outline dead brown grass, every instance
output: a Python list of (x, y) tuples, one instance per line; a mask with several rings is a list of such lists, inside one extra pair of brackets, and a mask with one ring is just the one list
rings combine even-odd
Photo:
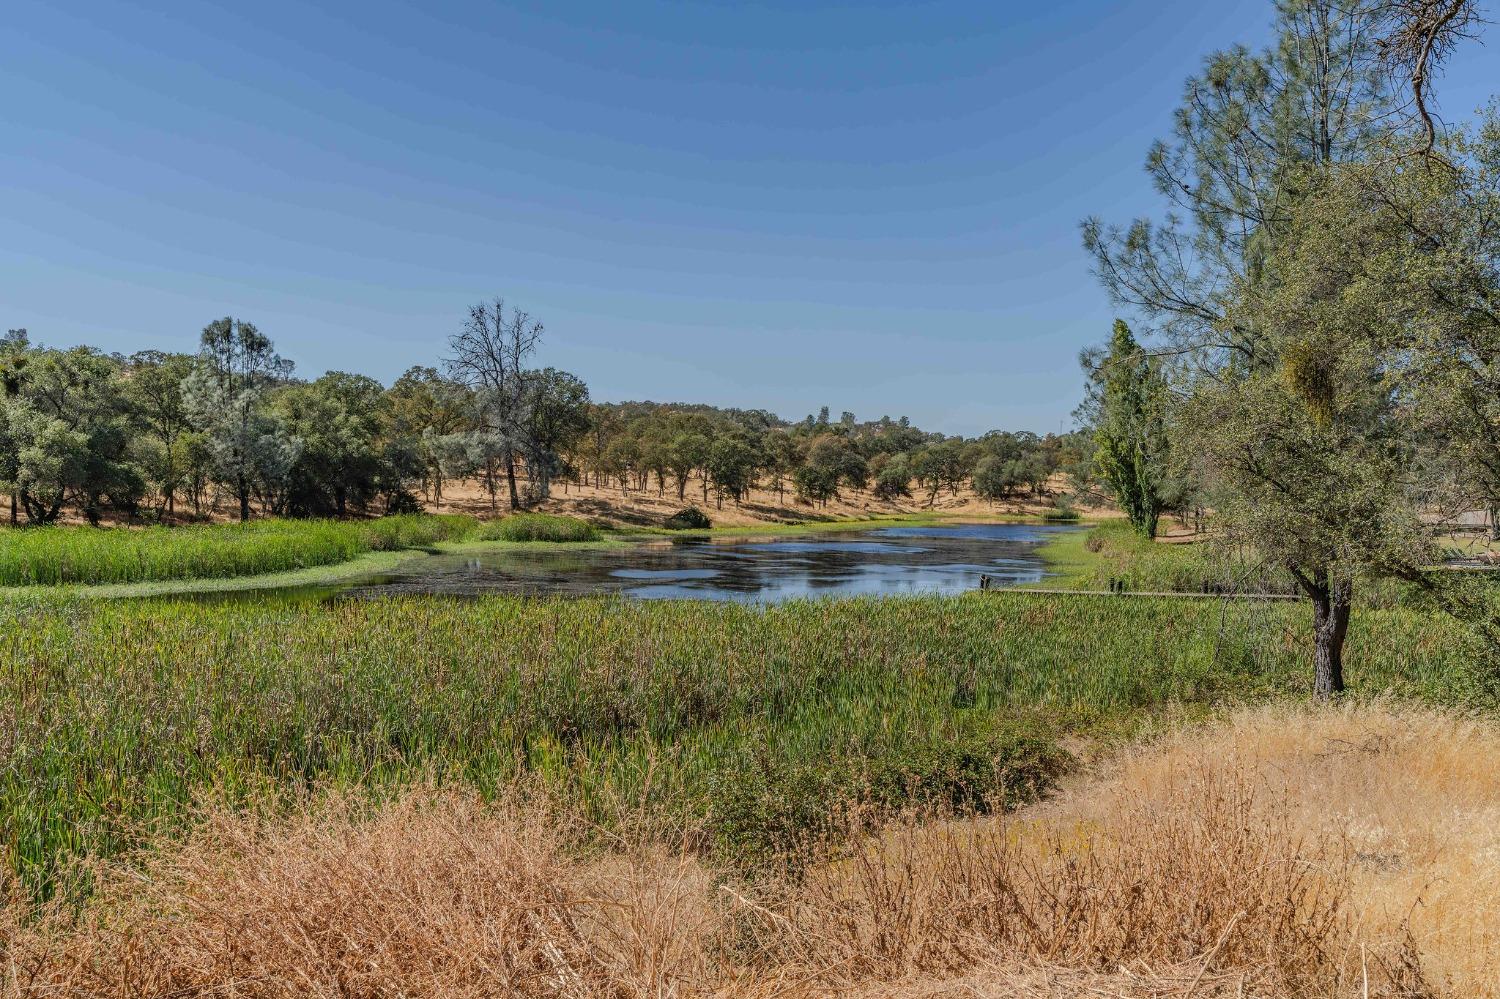
[[(944, 490), (929, 508), (925, 491), (917, 489), (913, 496), (894, 500), (879, 499), (869, 490), (848, 489), (823, 506), (797, 500), (790, 487), (779, 493), (763, 484), (749, 490), (740, 504), (728, 500), (719, 508), (711, 495), (705, 502), (699, 477), (691, 476), (684, 500), (677, 499), (674, 487), (658, 492), (654, 479), (650, 489), (623, 491), (617, 486), (598, 488), (588, 484), (554, 484), (552, 496), (540, 506), (541, 511), (580, 517), (616, 527), (660, 526), (664, 520), (687, 504), (697, 505), (709, 514), (716, 526), (725, 527), (897, 517), (934, 513), (950, 518), (983, 520), (1003, 516), (1038, 516), (1052, 509), (1056, 495), (1070, 490), (1064, 476), (1058, 474), (1050, 485), (1050, 493), (1034, 496), (1023, 494), (1000, 503), (983, 500), (966, 484), (955, 494)], [(493, 515), (489, 497), (478, 482), (451, 482), (445, 489), (443, 506), (428, 506), (431, 512), (462, 512), (485, 518)], [(1121, 515), (1113, 505), (1084, 501), (1078, 509), (1090, 519), (1114, 518)], [(502, 497), (499, 510), (504, 513), (505, 502)]]
[(423, 789), (377, 808), (333, 797), (286, 817), (216, 812), (186, 841), (107, 872), (84, 910), (36, 913), (17, 899), (0, 921), (5, 996), (457, 997), (832, 996), (1500, 996), (1500, 726), (1439, 713), (1378, 707), (1244, 711), (1213, 728), (1184, 731), (1137, 752), (1070, 794), (1011, 819), (898, 825), (780, 884), (731, 885), (695, 856), (658, 838), (607, 848), (559, 811)]

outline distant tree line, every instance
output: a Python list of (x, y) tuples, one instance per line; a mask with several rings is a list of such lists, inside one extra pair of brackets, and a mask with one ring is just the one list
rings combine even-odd
[(336, 371), (305, 381), (253, 323), (229, 316), (206, 325), (195, 355), (146, 350), (126, 356), (84, 347), (60, 349), (34, 343), (26, 330), (10, 330), (0, 342), (0, 487), (9, 495), (11, 523), (48, 524), (72, 508), (95, 524), (108, 513), (147, 518), (201, 516), (227, 509), (244, 521), (257, 514), (299, 517), (401, 512), (441, 503), (454, 480), (480, 483), (494, 509), (528, 507), (573, 484), (673, 496), (684, 503), (742, 503), (757, 485), (775, 491), (778, 499), (823, 505), (850, 491), (888, 500), (913, 497), (930, 505), (966, 484), (991, 501), (1046, 494), (1054, 474), (1080, 465), (1080, 438), (997, 432), (969, 440), (920, 431), (905, 418), (860, 422), (849, 412), (832, 421), (827, 410), (793, 424), (765, 411), (676, 404), (591, 402), (586, 384), (569, 372), (531, 366), (544, 329), (534, 317), (499, 300), (474, 305), (438, 365), (413, 367), (388, 387), (366, 376)]
[[(546, 497), (552, 477), (565, 468), (563, 456), (588, 429), (588, 390), (567, 372), (525, 366), (542, 330), (527, 316), (496, 302), (475, 307), (442, 367), (414, 367), (388, 388), (368, 376), (335, 371), (304, 381), (252, 323), (232, 317), (205, 326), (196, 355), (145, 351), (126, 356), (84, 347), (57, 349), (33, 343), (26, 330), (10, 330), (0, 342), (0, 486), (9, 494), (11, 523), (51, 524), (70, 506), (96, 524), (107, 511), (139, 515), (205, 514), (227, 503), (242, 521), (255, 513), (296, 517), (418, 510), (420, 492), (441, 503), (444, 482), (457, 478), (481, 481), (495, 504), (506, 482), (512, 508)], [(517, 465), (530, 472), (524, 495), (516, 487)]]
[[(930, 505), (944, 492), (955, 495), (968, 484), (984, 499), (999, 501), (1023, 495), (1045, 495), (1052, 475), (1078, 461), (1078, 438), (996, 431), (972, 440), (921, 431), (903, 417), (861, 422), (849, 411), (833, 421), (827, 408), (796, 423), (786, 422), (765, 411), (636, 402), (590, 406), (589, 429), (571, 451), (569, 465), (576, 479), (598, 487), (643, 492), (723, 506), (725, 502), (741, 503), (750, 489), (757, 486), (819, 506), (850, 492), (887, 500), (911, 497)], [(695, 481), (698, 495), (689, 497), (689, 483)]]

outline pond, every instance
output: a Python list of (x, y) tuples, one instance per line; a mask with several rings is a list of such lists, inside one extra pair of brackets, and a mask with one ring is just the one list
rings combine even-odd
[(702, 538), (667, 539), (611, 548), (531, 548), (474, 555), (433, 555), (407, 562), (396, 571), (346, 584), (335, 591), (343, 596), (362, 597), (417, 593), (474, 594), (497, 592), (543, 594), (617, 594), (640, 599), (697, 599), (771, 603), (801, 597), (930, 593), (950, 594), (978, 588), (981, 575), (988, 575), (999, 586), (1038, 582), (1047, 572), (1037, 548), (1053, 534), (1076, 528), (1027, 524), (960, 524), (847, 530), (782, 537)]

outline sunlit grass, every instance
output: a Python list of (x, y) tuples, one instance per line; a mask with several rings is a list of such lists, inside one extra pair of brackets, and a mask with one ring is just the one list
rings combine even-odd
[(288, 571), (345, 562), (367, 553), (418, 547), (468, 535), (476, 524), (471, 518), (454, 515), (400, 515), (365, 521), (289, 520), (272, 519), (231, 525), (131, 528), (56, 527), (0, 530), (0, 586), (129, 583), (190, 579), (215, 579)]
[[(146, 601), (0, 607), (0, 734), (8, 765), (0, 772), (0, 847), (8, 864), (39, 884), (69, 855), (113, 853), (137, 841), (142, 822), (177, 824), (197, 796), (210, 789), (234, 798), (327, 782), (378, 793), (431, 775), (491, 790), (523, 777), (551, 786), (607, 825), (620, 802), (701, 818), (730, 854), (754, 856), (825, 820), (829, 801), (873, 792), (892, 806), (915, 794), (962, 801), (1001, 790), (983, 760), (1004, 761), (1025, 779), (1044, 779), (1055, 764), (1055, 736), (1166, 710), (1190, 711), (1225, 702), (1301, 693), (1310, 677), (1307, 608), (1079, 597), (1055, 600), (1013, 593), (962, 597), (802, 602), (767, 608), (685, 602), (639, 603), (613, 599), (411, 598), (330, 603)], [(1360, 613), (1349, 642), (1350, 684), (1453, 701), (1470, 699), (1464, 637), (1440, 618), (1402, 611)]]
[(518, 513), (481, 525), (473, 536), (477, 540), (492, 540), (516, 542), (538, 542), (575, 543), (597, 541), (601, 536), (600, 531), (587, 521), (576, 517), (535, 513)]

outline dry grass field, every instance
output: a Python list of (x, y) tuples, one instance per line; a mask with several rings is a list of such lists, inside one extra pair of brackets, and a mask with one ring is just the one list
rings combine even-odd
[[(840, 497), (822, 506), (798, 500), (789, 484), (782, 494), (764, 485), (751, 490), (743, 504), (727, 500), (718, 508), (711, 489), (705, 503), (702, 483), (696, 476), (690, 480), (683, 500), (679, 501), (672, 483), (659, 493), (654, 478), (650, 490), (624, 492), (616, 486), (601, 489), (588, 485), (554, 483), (553, 495), (539, 508), (546, 512), (583, 517), (612, 527), (657, 526), (686, 504), (697, 505), (712, 517), (715, 525), (726, 527), (896, 517), (935, 513), (947, 518), (983, 520), (1003, 516), (1036, 516), (1052, 509), (1057, 494), (1067, 489), (1063, 476), (1057, 476), (1049, 495), (1020, 494), (1012, 500), (994, 503), (979, 498), (966, 483), (956, 495), (943, 489), (929, 507), (926, 492), (914, 487), (913, 496), (892, 501), (878, 498), (871, 491), (845, 489)], [(461, 512), (483, 517), (495, 516), (488, 495), (477, 481), (445, 485), (443, 506), (428, 504), (430, 512)], [(1077, 508), (1090, 520), (1120, 516), (1114, 506), (1079, 504)], [(498, 512), (506, 513), (506, 497), (501, 493)]]
[(210, 810), (188, 841), (96, 872), (101, 887), (81, 912), (60, 904), (39, 922), (15, 902), (1, 931), (5, 996), (445, 997), (918, 997), (1487, 997), (1500, 993), (1500, 726), (1450, 713), (1379, 705), (1244, 709), (1213, 725), (1178, 730), (1114, 760), (1049, 801), (1008, 817), (898, 825), (848, 841), (795, 876), (741, 884), (713, 869), (650, 821), (604, 846), (567, 813), (532, 802), (486, 805), (456, 793), (415, 792), (377, 807), (323, 797), (288, 818)]

